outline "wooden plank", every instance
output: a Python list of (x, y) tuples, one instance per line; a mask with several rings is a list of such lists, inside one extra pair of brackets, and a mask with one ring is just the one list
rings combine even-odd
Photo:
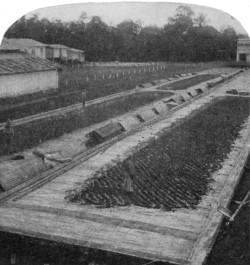
[(196, 240), (199, 234), (194, 231), (187, 231), (181, 230), (174, 228), (170, 228), (166, 226), (160, 225), (155, 225), (152, 221), (152, 223), (143, 222), (143, 221), (123, 219), (120, 217), (106, 216), (99, 214), (88, 213), (84, 211), (72, 210), (67, 209), (63, 208), (50, 207), (34, 205), (27, 205), (15, 203), (5, 203), (4, 207), (8, 208), (28, 210), (35, 212), (40, 212), (53, 214), (57, 214), (61, 216), (67, 216), (72, 217), (78, 219), (87, 220), (100, 223), (123, 227), (153, 232), (157, 232), (161, 234), (170, 235), (177, 237), (184, 238), (191, 240)]
[(196, 233), (200, 232), (206, 219), (209, 214), (208, 209), (192, 210), (186, 211), (188, 212), (177, 211), (173, 213), (171, 212), (163, 212), (159, 210), (152, 211), (148, 211), (141, 208), (139, 209), (135, 207), (123, 207), (107, 209), (99, 209), (94, 207), (83, 205), (68, 203), (64, 200), (64, 196), (62, 197), (54, 195), (54, 198), (43, 196), (28, 196), (18, 201), (18, 203), (35, 206), (55, 207), (67, 210), (71, 210), (93, 214), (97, 214), (103, 216), (103, 217), (108, 216), (114, 218), (121, 218), (125, 220), (136, 220), (163, 226), (167, 227), (171, 229), (179, 229), (184, 231), (188, 231)]
[(41, 212), (34, 212), (27, 210), (8, 208), (0, 208), (0, 213), (1, 217), (0, 224), (0, 230), (5, 231), (19, 233), (24, 235), (49, 239), (61, 242), (66, 242), (70, 244), (74, 244), (106, 250), (125, 254), (129, 255), (133, 255), (148, 259), (157, 259), (165, 261), (173, 262), (177, 264), (184, 264), (192, 247), (191, 241), (183, 238), (177, 238), (173, 236), (166, 236), (157, 232), (151, 232), (123, 227), (117, 227), (114, 234), (114, 226), (109, 224), (102, 224), (85, 220), (76, 219), (74, 218)]
[(225, 185), (222, 190), (222, 191), (218, 200), (218, 204), (216, 204), (211, 212), (209, 217), (205, 225), (203, 230), (200, 235), (194, 248), (189, 257), (189, 261), (194, 265), (198, 265), (203, 264), (204, 261), (211, 249), (216, 236), (223, 218), (223, 215), (217, 211), (218, 206), (224, 207), (228, 206), (233, 195), (236, 187), (239, 181), (243, 171), (249, 154), (249, 146), (246, 147), (239, 158), (238, 162), (232, 171)]

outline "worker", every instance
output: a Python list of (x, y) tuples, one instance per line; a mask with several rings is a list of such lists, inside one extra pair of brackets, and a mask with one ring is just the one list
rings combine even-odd
[(86, 92), (82, 92), (81, 96), (82, 94), (82, 100), (83, 108), (85, 108), (86, 98)]
[(4, 127), (3, 133), (4, 133), (5, 152), (7, 154), (11, 154), (13, 151), (13, 143), (14, 131), (12, 123), (10, 119), (8, 119)]
[(134, 191), (133, 187), (133, 183), (135, 178), (135, 170), (133, 162), (130, 160), (126, 160), (125, 159), (124, 164), (125, 172), (124, 170), (125, 180), (124, 187), (127, 192), (132, 192)]

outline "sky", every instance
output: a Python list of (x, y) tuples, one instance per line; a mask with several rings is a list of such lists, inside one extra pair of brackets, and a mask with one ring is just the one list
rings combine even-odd
[[(161, 27), (168, 22), (168, 18), (174, 15), (176, 8), (181, 4), (173, 3), (134, 3), (123, 2), (119, 3), (97, 3), (75, 4), (51, 7), (39, 9), (32, 12), (27, 16), (29, 16), (35, 13), (39, 15), (40, 18), (45, 17), (51, 20), (59, 18), (64, 21), (68, 21), (77, 20), (82, 12), (86, 12), (88, 17), (95, 16), (100, 16), (104, 22), (110, 25), (115, 26), (124, 20), (131, 19), (134, 21), (139, 20), (142, 22), (142, 26), (155, 25)], [(197, 16), (200, 12), (206, 15), (209, 24), (220, 30), (226, 26), (232, 26), (237, 32), (246, 34), (246, 32), (238, 21), (232, 16), (217, 9), (195, 5), (190, 5), (190, 6)]]
[[(59, 5), (70, 4), (77, 2), (85, 3), (89, 2), (93, 3), (98, 2), (122, 2), (121, 0), (44, 0), (40, 1), (28, 0), (8, 0), (6, 1), (2, 1), (0, 11), (0, 42), (7, 29), (17, 20), (22, 16), (30, 12), (40, 8), (44, 9), (40, 12), (43, 13), (50, 18), (56, 18), (67, 19), (67, 17), (77, 19), (82, 11), (82, 8), (74, 6), (71, 10), (66, 6), (61, 6)], [(250, 36), (250, 22), (249, 18), (250, 10), (250, 0), (236, 0), (238, 1), (219, 0), (159, 0), (164, 3), (169, 2), (179, 3), (177, 2), (208, 6), (222, 10), (232, 15), (221, 15), (223, 13), (215, 12), (211, 12), (211, 8), (205, 11), (199, 7), (194, 8), (195, 13), (203, 12), (207, 14), (210, 23), (218, 29), (227, 24), (232, 26), (239, 32), (246, 33), (236, 21), (240, 21)], [(158, 5), (158, 7), (152, 7), (150, 8), (145, 5), (141, 8), (132, 8), (125, 7), (122, 3), (119, 7), (110, 8), (104, 7), (108, 5), (95, 5), (85, 5), (84, 9), (88, 14), (89, 16), (98, 15), (108, 24), (114, 25), (126, 19), (131, 19), (135, 20), (139, 19), (143, 21), (143, 26), (152, 24), (161, 25), (166, 23), (168, 16), (172, 16), (173, 14), (171, 6), (165, 7), (162, 5)], [(131, 2), (157, 2), (157, 0), (129, 0)], [(44, 8), (42, 7), (60, 6), (56, 8)], [(128, 0), (122, 0), (124, 2), (128, 2)], [(235, 17), (235, 19), (231, 18), (231, 16)]]

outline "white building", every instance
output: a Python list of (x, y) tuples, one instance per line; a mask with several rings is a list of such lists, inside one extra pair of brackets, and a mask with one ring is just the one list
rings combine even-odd
[(13, 97), (21, 95), (34, 93), (42, 91), (45, 92), (49, 90), (58, 90), (58, 66), (54, 63), (50, 61), (46, 60), (24, 53), (18, 52), (5, 53), (0, 53), (0, 98)]
[(32, 55), (45, 59), (55, 60), (84, 62), (85, 60), (84, 51), (68, 47), (64, 45), (58, 44), (45, 44), (31, 39), (19, 38), (14, 38), (6, 39), (8, 38), (3, 38), (2, 45), (1, 43), (0, 50), (18, 50), (27, 52)]
[(47, 58), (46, 53), (46, 47), (47, 45), (40, 42), (36, 41), (32, 39), (18, 38), (10, 38), (12, 39), (3, 38), (3, 40), (0, 49), (5, 50), (14, 50), (18, 49), (21, 51), (25, 51), (35, 56), (45, 59)]
[(68, 52), (67, 56), (68, 60), (82, 62), (86, 61), (85, 60), (84, 51), (76, 49), (70, 48), (69, 48), (67, 52)]
[(69, 47), (59, 44), (49, 44), (49, 47), (53, 48), (53, 58), (56, 59), (67, 60), (67, 51), (69, 48)]
[(246, 62), (250, 62), (250, 39), (238, 39), (237, 42), (237, 61)]

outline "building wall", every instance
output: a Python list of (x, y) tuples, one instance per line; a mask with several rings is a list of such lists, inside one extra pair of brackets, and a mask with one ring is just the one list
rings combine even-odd
[(67, 49), (61, 49), (61, 55), (62, 57), (67, 59)]
[(65, 60), (67, 60), (67, 49), (57, 48), (53, 48), (54, 52), (53, 51), (54, 57), (55, 58), (59, 59), (58, 58)]
[(74, 60), (72, 61), (76, 60), (80, 62), (84, 62), (84, 53), (80, 51), (68, 50), (67, 54), (68, 54), (67, 56), (68, 60)]
[(49, 47), (46, 47), (45, 51), (45, 55), (46, 59), (53, 59), (54, 58), (53, 49)]
[(67, 52), (67, 56), (68, 60), (79, 60), (79, 57), (78, 53), (77, 53), (73, 51), (68, 50)]
[(41, 58), (46, 59), (46, 56), (45, 47), (29, 47), (28, 49), (27, 47), (27, 52), (32, 55), (34, 55)]
[(241, 54), (245, 54), (246, 62), (250, 62), (250, 40), (239, 40), (237, 43), (237, 61), (240, 61), (241, 57)]
[(53, 48), (54, 59), (55, 58), (59, 58), (60, 53), (58, 48)]
[(21, 95), (28, 94), (40, 91), (45, 91), (51, 89), (58, 89), (58, 72), (55, 70), (51, 71), (48, 71), (28, 73), (18, 74), (4, 75), (0, 75), (0, 96), (1, 98)]
[(80, 55), (80, 61), (83, 62), (85, 61), (85, 57), (83, 51)]

